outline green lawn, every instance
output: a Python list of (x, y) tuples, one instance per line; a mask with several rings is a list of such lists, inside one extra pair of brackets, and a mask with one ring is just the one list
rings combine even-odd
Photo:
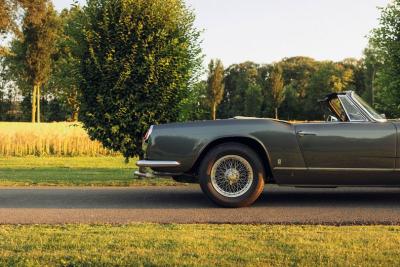
[(122, 226), (100, 225), (36, 226), (0, 226), (0, 265), (17, 266), (121, 266), (129, 265), (138, 266), (198, 265), (205, 266), (371, 266), (400, 266), (400, 226), (354, 226), (338, 227), (324, 226), (214, 225), (172, 225), (140, 224)]
[(120, 157), (30, 157), (0, 157), (0, 186), (18, 186), (22, 185), (59, 186), (128, 186), (151, 185), (177, 185), (172, 179), (157, 178), (151, 179), (139, 179), (133, 176), (133, 172), (137, 169), (135, 165), (135, 160), (132, 160), (129, 164), (125, 164), (124, 158)]

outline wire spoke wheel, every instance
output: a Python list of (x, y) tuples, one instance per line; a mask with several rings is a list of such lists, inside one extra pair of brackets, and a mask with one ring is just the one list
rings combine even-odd
[(217, 160), (214, 164), (211, 171), (211, 183), (214, 189), (220, 194), (226, 197), (233, 198), (239, 197), (245, 194), (250, 188), (253, 182), (253, 170), (249, 162), (244, 158), (240, 156), (236, 155), (227, 155)]

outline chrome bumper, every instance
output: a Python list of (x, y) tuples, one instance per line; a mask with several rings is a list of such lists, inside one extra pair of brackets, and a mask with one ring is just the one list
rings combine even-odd
[(181, 164), (179, 162), (175, 161), (162, 161), (144, 160), (140, 160), (135, 164), (139, 167), (159, 168), (168, 167), (179, 167)]
[(176, 161), (163, 161), (143, 160), (138, 160), (136, 164), (139, 168), (139, 170), (134, 172), (135, 176), (137, 176), (143, 178), (151, 178), (164, 176), (168, 177), (169, 176), (178, 175), (178, 173), (174, 173), (174, 174), (170, 173), (166, 173), (156, 172), (152, 173), (148, 172), (145, 171), (145, 168), (164, 168), (168, 167), (169, 168), (174, 167), (178, 167), (182, 164)]

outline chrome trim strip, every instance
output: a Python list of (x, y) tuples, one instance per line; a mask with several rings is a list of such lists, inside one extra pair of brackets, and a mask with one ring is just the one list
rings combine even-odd
[(147, 160), (140, 160), (135, 164), (139, 167), (148, 167), (152, 168), (165, 167), (177, 167), (181, 165), (181, 163), (176, 161), (165, 161)]
[(295, 167), (275, 167), (274, 170), (278, 170), (295, 171), (303, 171), (307, 170), (312, 171), (358, 171), (367, 172), (371, 171), (380, 172), (389, 172), (400, 171), (400, 169), (384, 168), (313, 168)]
[(313, 171), (356, 171), (367, 172), (371, 171), (380, 172), (392, 172), (396, 169), (392, 168), (308, 168), (308, 170)]
[(305, 171), (308, 169), (304, 167), (275, 167), (274, 170), (292, 171)]

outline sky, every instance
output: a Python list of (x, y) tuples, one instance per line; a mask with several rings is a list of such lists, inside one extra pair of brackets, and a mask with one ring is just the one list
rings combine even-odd
[[(338, 61), (351, 57), (359, 58), (368, 41), (366, 37), (373, 28), (377, 26), (380, 13), (378, 7), (385, 7), (391, 0), (246, 0), (186, 0), (187, 4), (194, 9), (196, 16), (196, 27), (204, 31), (202, 37), (203, 41), (202, 46), (206, 64), (211, 58), (218, 58), (222, 60), (225, 66), (250, 60), (259, 63), (270, 63), (278, 61), (285, 57), (298, 56), (307, 56), (320, 60), (329, 60)], [(66, 0), (54, 0), (58, 10), (68, 7), (72, 1)], [(84, 0), (79, 1), (84, 4)]]

